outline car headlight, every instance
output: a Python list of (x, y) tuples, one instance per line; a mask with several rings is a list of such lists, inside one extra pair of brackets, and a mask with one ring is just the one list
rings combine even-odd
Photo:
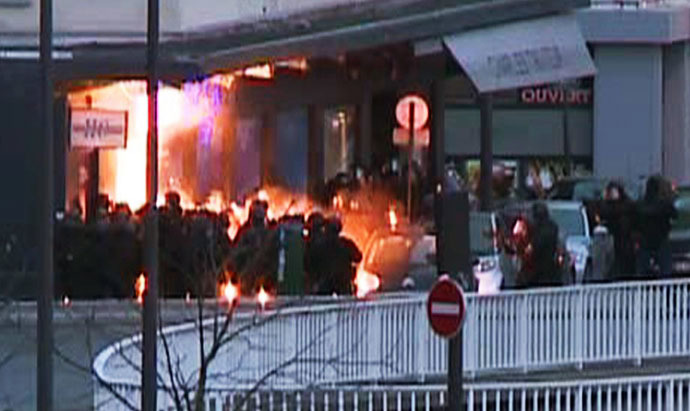
[(414, 279), (408, 276), (403, 280), (402, 284), (402, 288), (405, 289), (414, 289), (416, 285)]

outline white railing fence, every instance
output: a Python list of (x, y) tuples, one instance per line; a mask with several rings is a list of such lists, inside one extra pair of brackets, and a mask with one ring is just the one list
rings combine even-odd
[[(592, 285), (508, 292), (493, 296), (468, 295), (468, 312), (464, 330), (464, 370), (469, 376), (499, 372), (527, 372), (531, 370), (584, 366), (588, 364), (622, 361), (639, 364), (646, 359), (680, 357), (690, 355), (690, 280)], [(253, 384), (267, 375), (262, 387), (288, 386), (298, 389), (324, 383), (336, 384), (390, 380), (420, 382), (447, 372), (447, 342), (432, 334), (426, 318), (425, 295), (370, 300), (331, 305), (293, 308), (271, 314), (272, 319), (249, 329), (222, 349), (213, 364), (208, 387), (221, 389), (239, 384)], [(112, 346), (97, 357), (94, 367), (99, 377), (107, 382), (122, 384), (139, 381), (139, 375), (131, 364), (140, 362), (136, 338)], [(181, 366), (189, 378), (197, 368), (198, 332), (193, 323), (165, 330), (175, 358), (172, 362)], [(165, 369), (165, 352), (159, 347), (160, 370)], [(243, 324), (247, 317), (237, 319), (236, 324)], [(161, 372), (164, 381), (168, 372)]]
[(592, 0), (591, 5), (595, 7), (620, 8), (631, 8), (636, 9), (662, 5), (674, 2), (667, 0)]
[[(570, 381), (546, 383), (466, 384), (464, 388), (465, 406), (466, 411), (540, 411), (544, 410), (565, 411), (614, 411), (629, 410), (679, 411), (690, 409), (690, 374), (662, 376)], [(324, 410), (344, 411), (355, 410), (386, 411), (439, 410), (446, 404), (447, 396), (446, 386), (440, 385), (390, 385), (386, 386), (358, 386), (305, 390), (281, 389), (251, 391), (237, 390), (209, 390), (205, 397), (206, 411), (245, 410), (249, 411), (262, 410)], [(119, 395), (137, 404), (139, 389), (135, 386), (116, 387)], [(96, 410), (104, 411), (125, 409), (123, 404), (114, 399), (96, 404)], [(174, 410), (174, 404), (169, 396), (162, 392), (159, 396), (159, 409)]]
[[(598, 285), (510, 292), (495, 296), (468, 296), (468, 316), (464, 328), (464, 370), (472, 375), (501, 371), (543, 369), (567, 366), (581, 367), (587, 364), (617, 361), (640, 362), (645, 359), (690, 355), (690, 281)], [(424, 297), (418, 296), (412, 299), (377, 302), (363, 302), (329, 308), (321, 311), (296, 311), (268, 324), (256, 333), (256, 346), (263, 346), (263, 355), (258, 359), (256, 376), (263, 375), (290, 355), (297, 360), (289, 372), (299, 384), (404, 378), (420, 380), (447, 372), (447, 342), (433, 334), (428, 326)]]

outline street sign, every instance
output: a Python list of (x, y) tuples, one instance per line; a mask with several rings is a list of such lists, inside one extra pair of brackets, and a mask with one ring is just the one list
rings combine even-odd
[(430, 292), (427, 302), (427, 313), (429, 322), (432, 328), (439, 336), (450, 339), (457, 335), (460, 330), (465, 317), (466, 307), (464, 296), (461, 288), (456, 281), (452, 280), (449, 276), (445, 275), (439, 279)]
[(126, 144), (127, 126), (127, 111), (102, 110), (96, 109), (72, 109), (70, 119), (70, 148), (124, 148)]
[[(396, 127), (393, 134), (393, 141), (394, 145), (399, 146), (408, 146), (409, 144), (410, 131), (407, 129)], [(430, 140), (430, 132), (428, 128), (424, 128), (422, 129), (414, 131), (414, 147), (428, 147)]]
[(421, 129), (427, 123), (429, 116), (429, 107), (425, 100), (420, 96), (412, 94), (413, 95), (408, 95), (400, 99), (396, 106), (396, 118), (401, 127), (409, 130), (410, 105), (413, 104), (414, 116), (414, 129), (417, 130)]

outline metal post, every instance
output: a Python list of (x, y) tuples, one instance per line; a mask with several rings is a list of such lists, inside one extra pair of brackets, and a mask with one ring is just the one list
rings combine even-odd
[(42, 145), (41, 190), (44, 201), (40, 201), (39, 228), (38, 236), (40, 255), (39, 269), (41, 285), (37, 301), (37, 340), (37, 410), (52, 411), (53, 407), (53, 306), (54, 280), (53, 276), (54, 196), (54, 143), (52, 59), (52, 20), (53, 16), (52, 7), (52, 0), (40, 0), (40, 70), (42, 115), (41, 119)]
[[(98, 199), (100, 190), (99, 183), (99, 170), (100, 166), (99, 155), (99, 149), (95, 146), (88, 156), (88, 179), (86, 197), (86, 223), (92, 223), (96, 221), (98, 205)], [(89, 94), (86, 99), (86, 103), (87, 109), (92, 110), (92, 98)]]
[(440, 262), (444, 261), (443, 248), (441, 242), (443, 237), (440, 232), (443, 218), (443, 212), (442, 208), (443, 196), (446, 190), (445, 183), (446, 174), (445, 167), (445, 108), (443, 80), (437, 79), (432, 83), (431, 87), (430, 98), (431, 102), (430, 143), (433, 150), (433, 180), (435, 185), (434, 190), (434, 218), (436, 230), (436, 255), (437, 267), (440, 271), (441, 266)]
[(97, 216), (99, 192), (99, 149), (94, 147), (88, 156), (88, 177), (86, 209), (86, 220), (88, 224), (96, 221)]
[[(467, 270), (468, 261), (459, 261), (456, 257), (460, 254), (469, 254), (469, 245), (463, 243), (462, 238), (459, 244), (457, 236), (451, 237), (456, 230), (451, 221), (444, 225), (444, 214), (448, 213), (450, 204), (445, 204), (448, 199), (445, 184), (445, 106), (443, 80), (436, 79), (431, 86), (431, 142), (433, 146), (435, 194), (434, 205), (436, 232), (437, 268), (439, 275), (451, 269)], [(464, 399), (463, 383), (462, 379), (463, 371), (462, 353), (463, 335), (461, 330), (459, 334), (448, 342), (448, 368), (447, 385), (448, 395), (447, 410), (452, 411), (458, 411), (463, 409)], [(455, 221), (463, 218), (465, 230), (467, 230), (468, 212), (469, 207), (466, 193), (463, 193), (464, 200), (460, 210), (452, 210)], [(445, 244), (449, 239), (452, 244), (467, 248), (466, 252), (460, 251), (457, 255), (451, 256), (443, 251), (448, 249)], [(462, 260), (469, 260), (466, 255)], [(468, 243), (468, 238), (464, 241)]]
[(566, 175), (569, 176), (572, 172), (573, 169), (572, 162), (570, 145), (569, 122), (569, 102), (568, 100), (570, 88), (567, 82), (561, 82), (563, 97), (563, 114), (562, 118), (563, 136), (563, 147), (564, 155), (566, 163)]
[(492, 130), (492, 123), (493, 111), (492, 96), (489, 94), (483, 94), (479, 96), (480, 104), (480, 132), (481, 136), (480, 149), (480, 182), (479, 193), (480, 207), (482, 211), (487, 211), (491, 210), (493, 205), (492, 196), (493, 155)]
[(142, 389), (142, 411), (157, 411), (157, 334), (158, 306), (158, 222), (156, 204), (158, 193), (158, 115), (157, 111), (158, 91), (158, 76), (157, 69), (159, 34), (159, 0), (148, 0), (147, 60), (148, 117), (147, 176), (147, 195), (149, 210), (147, 214), (145, 227), (144, 260), (148, 283), (144, 301)]
[(463, 373), (463, 331), (461, 327), (460, 333), (448, 341), (448, 379), (447, 384), (448, 388), (448, 411), (459, 411), (464, 409), (464, 399), (462, 375)]
[(413, 167), (414, 145), (414, 136), (415, 132), (414, 127), (414, 116), (415, 106), (412, 101), (409, 105), (409, 114), (408, 118), (409, 130), (408, 153), (408, 164), (407, 199), (407, 206), (408, 218), (412, 221), (412, 199), (413, 177)]

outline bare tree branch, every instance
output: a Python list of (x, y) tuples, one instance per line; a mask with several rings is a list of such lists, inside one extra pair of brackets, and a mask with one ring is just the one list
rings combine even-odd
[(139, 409), (130, 403), (127, 398), (118, 393), (113, 384), (103, 380), (91, 367), (84, 366), (63, 353), (57, 346), (54, 350), (55, 355), (67, 364), (76, 369), (80, 370), (93, 376), (101, 386), (102, 386), (112, 395), (128, 409), (134, 411), (139, 411)]
[(162, 322), (159, 318), (159, 324), (160, 336), (163, 343), (165, 353), (167, 370), (168, 370), (169, 378), (175, 406), (178, 411), (183, 411), (182, 405), (175, 379), (173, 374), (174, 374), (172, 359), (168, 342), (168, 340), (163, 331)]

